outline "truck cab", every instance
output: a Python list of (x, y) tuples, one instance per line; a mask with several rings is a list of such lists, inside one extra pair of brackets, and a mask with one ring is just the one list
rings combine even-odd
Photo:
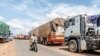
[(74, 17), (68, 18), (66, 19), (64, 23), (64, 32), (65, 30), (64, 35), (66, 45), (68, 45), (68, 49), (73, 52), (78, 52), (84, 50), (94, 50), (99, 48), (100, 46), (100, 39), (96, 37), (95, 29), (94, 25), (95, 26), (94, 24), (90, 23), (89, 19), (88, 21), (88, 16), (84, 15), (79, 15)]
[(100, 14), (97, 20), (97, 33), (100, 38)]

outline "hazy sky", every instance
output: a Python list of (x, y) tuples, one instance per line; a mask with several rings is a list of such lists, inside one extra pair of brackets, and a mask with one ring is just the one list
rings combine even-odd
[(56, 17), (60, 17), (65, 18), (68, 16), (72, 16), (80, 14), (84, 14), (86, 13), (90, 15), (95, 14), (99, 14), (100, 12), (100, 0), (0, 0), (0, 20), (6, 22), (9, 26), (10, 24), (10, 27), (11, 31), (15, 34), (25, 33), (30, 32), (28, 31), (34, 27), (36, 27)]

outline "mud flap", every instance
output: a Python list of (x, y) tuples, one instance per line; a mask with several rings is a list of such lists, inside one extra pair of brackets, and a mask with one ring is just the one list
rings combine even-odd
[(83, 50), (87, 50), (87, 45), (85, 40), (80, 40), (80, 49)]

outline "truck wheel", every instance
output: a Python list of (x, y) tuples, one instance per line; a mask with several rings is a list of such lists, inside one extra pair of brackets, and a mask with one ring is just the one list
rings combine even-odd
[(42, 44), (45, 45), (45, 41), (43, 39)]
[(95, 50), (91, 50), (93, 49), (89, 50), (86, 51), (90, 52), (95, 52)]
[(69, 51), (73, 52), (77, 52), (78, 50), (78, 46), (76, 40), (70, 40), (68, 46)]
[(46, 39), (45, 41), (45, 45), (48, 45), (48, 43)]

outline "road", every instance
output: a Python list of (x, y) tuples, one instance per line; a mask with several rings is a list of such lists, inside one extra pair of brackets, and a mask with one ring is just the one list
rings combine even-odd
[(21, 41), (23, 40), (19, 41), (21, 40), (16, 40), (16, 46), (17, 52), (17, 56), (66, 56), (57, 52), (53, 51), (50, 49), (44, 46), (40, 45), (38, 45), (39, 51), (37, 52), (32, 51), (28, 50), (31, 49), (29, 47), (29, 43), (26, 41)]
[(16, 43), (15, 43), (17, 54), (16, 56), (100, 56), (100, 52), (89, 52), (77, 53), (73, 53), (68, 51), (66, 47), (67, 46), (46, 46), (38, 44), (39, 51), (37, 52), (32, 51), (28, 50), (30, 49), (29, 45), (29, 41), (25, 40), (15, 40)]

